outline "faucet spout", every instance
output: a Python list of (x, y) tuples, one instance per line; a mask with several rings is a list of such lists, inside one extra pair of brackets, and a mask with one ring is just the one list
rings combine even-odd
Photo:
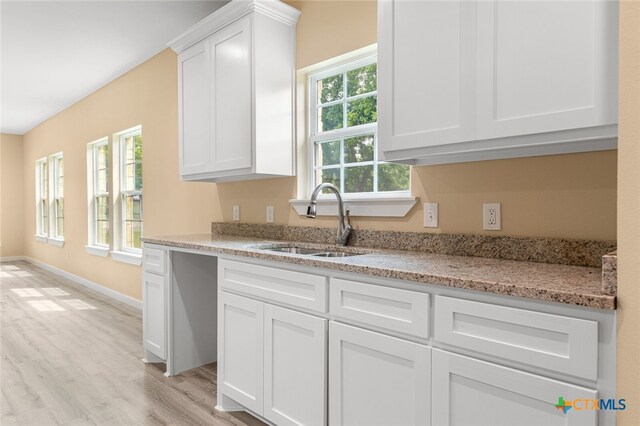
[(349, 208), (345, 211), (341, 194), (338, 188), (334, 185), (330, 183), (320, 183), (314, 190), (311, 196), (310, 203), (307, 210), (307, 217), (312, 218), (316, 218), (317, 212), (317, 198), (323, 189), (328, 189), (336, 196), (338, 203), (338, 226), (336, 240), (336, 245), (347, 245), (352, 229), (350, 223)]

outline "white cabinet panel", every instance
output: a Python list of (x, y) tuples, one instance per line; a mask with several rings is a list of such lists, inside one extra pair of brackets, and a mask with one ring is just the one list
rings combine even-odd
[(595, 381), (598, 376), (598, 322), (472, 301), (441, 296), (436, 296), (435, 301), (434, 337), (437, 341), (501, 358)]
[(214, 140), (213, 171), (223, 171), (251, 167), (252, 115), (252, 74), (251, 19), (245, 19), (228, 26), (209, 39), (211, 80), (210, 91), (211, 105), (210, 130)]
[(430, 387), (431, 349), (425, 346), (342, 324), (330, 322), (329, 335), (329, 417), (331, 425), (381, 426), (396, 425), (418, 425), (422, 426), (430, 424)]
[(218, 313), (221, 326), (219, 331), (220, 341), (218, 356), (222, 367), (218, 373), (218, 390), (261, 416), (263, 412), (263, 304), (257, 301), (222, 292), (219, 295)]
[(219, 260), (219, 286), (223, 289), (267, 299), (297, 307), (322, 312), (327, 312), (327, 278), (321, 276), (238, 262), (225, 260)]
[(327, 343), (326, 338), (327, 320), (309, 315), (265, 304), (264, 309), (264, 362), (265, 368), (264, 417), (278, 425), (326, 425), (326, 364)]
[(615, 57), (608, 51), (616, 46), (604, 42), (612, 28), (616, 28), (617, 12), (616, 2), (597, 0), (565, 1), (494, 1), (478, 2), (478, 105), (477, 138), (483, 139), (613, 124), (617, 122), (615, 102), (617, 97)]
[(145, 349), (154, 354), (163, 360), (166, 360), (166, 309), (167, 287), (167, 279), (163, 276), (150, 273), (144, 271), (143, 276), (143, 345)]
[(155, 249), (144, 247), (143, 252), (143, 267), (145, 272), (150, 272), (162, 275), (167, 272), (167, 251), (160, 249)]
[(433, 1), (391, 0), (378, 2), (379, 28), (378, 48), (380, 65), (378, 69), (379, 89), (379, 142), (381, 151), (407, 149), (472, 139), (473, 135), (473, 116), (474, 108), (473, 85), (473, 73), (475, 69), (475, 1)]
[(424, 339), (429, 338), (429, 294), (339, 279), (332, 278), (330, 286), (330, 310), (331, 314), (342, 319), (355, 321), (362, 324), (374, 326)]
[(208, 41), (203, 41), (179, 54), (178, 59), (179, 105), (180, 143), (180, 175), (187, 175), (208, 172), (213, 164), (213, 146), (210, 142), (209, 124), (210, 120), (209, 111), (209, 62)]
[(594, 399), (598, 397), (596, 391), (564, 383), (439, 350), (433, 349), (432, 377), (433, 399), (433, 426), (540, 426), (585, 426), (597, 424), (597, 410), (571, 410), (566, 414), (555, 406), (561, 396), (566, 401), (577, 399)]

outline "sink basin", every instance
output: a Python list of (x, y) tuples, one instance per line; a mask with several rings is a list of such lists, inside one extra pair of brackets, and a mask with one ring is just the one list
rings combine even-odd
[(306, 248), (302, 247), (288, 246), (290, 247), (274, 247), (266, 248), (263, 250), (282, 252), (293, 254), (308, 255), (322, 254), (322, 250)]
[(324, 257), (337, 258), (355, 256), (360, 255), (360, 253), (344, 252), (330, 251), (332, 252), (324, 252), (311, 254), (311, 256), (318, 257)]
[(338, 251), (327, 249), (314, 249), (305, 247), (291, 246), (276, 246), (274, 247), (260, 247), (261, 250), (272, 251), (284, 253), (313, 256), (318, 257), (340, 258), (343, 257), (356, 256), (362, 254), (362, 253), (349, 252), (345, 251)]

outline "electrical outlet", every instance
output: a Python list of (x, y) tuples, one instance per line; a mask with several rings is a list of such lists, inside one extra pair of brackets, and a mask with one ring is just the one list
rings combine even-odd
[(424, 227), (434, 228), (438, 228), (438, 203), (424, 203)]
[(272, 206), (266, 206), (266, 222), (269, 223), (273, 223), (274, 221), (274, 207)]
[(233, 208), (233, 220), (235, 221), (239, 221), (240, 219), (240, 206), (236, 205), (234, 205)]
[(484, 203), (483, 206), (483, 230), (501, 230), (501, 203)]

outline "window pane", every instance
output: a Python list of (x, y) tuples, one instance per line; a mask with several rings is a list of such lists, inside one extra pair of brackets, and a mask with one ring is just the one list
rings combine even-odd
[(322, 166), (338, 164), (340, 163), (340, 140), (335, 140), (326, 142), (316, 143), (316, 149), (315, 166)]
[(108, 221), (109, 217), (109, 212), (108, 197), (104, 196), (96, 197), (96, 211), (97, 217), (96, 215), (97, 220), (101, 220)]
[(349, 97), (363, 94), (375, 91), (377, 90), (377, 64), (372, 64), (347, 72), (347, 89)]
[(140, 191), (142, 190), (142, 165), (141, 163), (137, 163), (135, 169), (135, 190)]
[(135, 154), (134, 139), (133, 137), (129, 137), (125, 139), (125, 163), (134, 163), (135, 161)]
[(47, 198), (48, 196), (48, 163), (44, 162), (43, 164), (42, 162), (41, 177), (41, 198)]
[(125, 220), (132, 221), (130, 220), (141, 221), (142, 219), (142, 210), (141, 206), (142, 198), (140, 195), (133, 195), (131, 196), (125, 196)]
[[(318, 185), (321, 183), (330, 183), (334, 184), (338, 188), (340, 188), (340, 169), (335, 168), (333, 169), (322, 169), (316, 170), (316, 184)], [(330, 193), (330, 191), (325, 189), (322, 193), (325, 194)]]
[(141, 135), (138, 135), (134, 136), (134, 158), (136, 163), (141, 163), (142, 161), (142, 137)]
[(318, 127), (317, 131), (322, 132), (331, 130), (336, 129), (343, 128), (343, 104), (337, 104), (330, 106), (326, 107), (322, 107), (318, 109)]
[(352, 163), (368, 161), (374, 161), (374, 138), (373, 134), (344, 139), (344, 163)]
[(55, 203), (56, 205), (56, 217), (59, 218), (63, 218), (64, 216), (64, 200), (62, 199), (56, 199)]
[(378, 191), (395, 191), (408, 190), (410, 185), (410, 166), (402, 164), (380, 163), (378, 169)]
[(127, 191), (134, 190), (135, 178), (135, 164), (127, 164), (125, 167), (125, 181), (124, 190)]
[(41, 226), (42, 235), (43, 234), (48, 234), (48, 223), (47, 204), (46, 200), (41, 200), (40, 203)]
[(97, 176), (97, 186), (96, 191), (99, 193), (108, 193), (108, 170), (104, 169), (105, 170), (99, 170)]
[(372, 96), (350, 101), (348, 102), (347, 109), (347, 125), (348, 127), (370, 123), (374, 123), (377, 122), (377, 96)]
[(56, 233), (58, 237), (63, 237), (64, 235), (64, 221), (62, 217), (58, 217), (56, 220), (56, 227), (57, 225)]
[(110, 237), (110, 229), (108, 221), (98, 220), (96, 228), (96, 244), (109, 245)]
[(326, 78), (317, 82), (317, 93), (318, 95), (317, 104), (321, 104), (337, 100), (342, 99), (344, 94), (343, 81), (343, 73), (338, 75)]
[(373, 192), (373, 181), (374, 169), (372, 164), (367, 166), (347, 167), (344, 171), (345, 180), (344, 191), (345, 193), (368, 192)]
[(141, 222), (125, 222), (125, 246), (129, 248), (141, 248), (141, 243), (140, 239), (141, 235)]

